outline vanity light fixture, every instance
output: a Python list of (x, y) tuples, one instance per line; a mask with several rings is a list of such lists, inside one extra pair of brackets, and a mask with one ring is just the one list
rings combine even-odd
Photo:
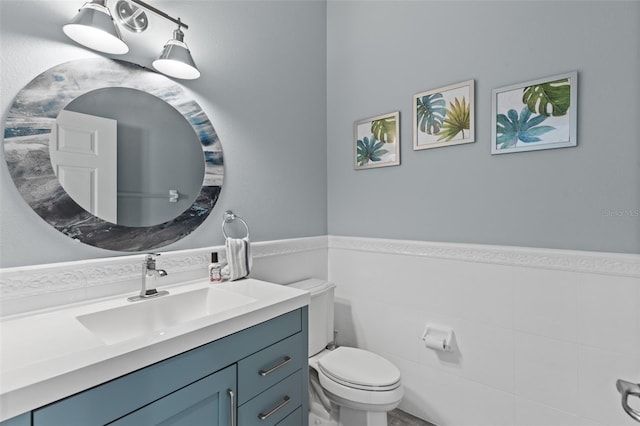
[(153, 63), (153, 67), (157, 70), (167, 75), (183, 79), (196, 79), (200, 77), (200, 73), (195, 64), (188, 48), (184, 41), (184, 33), (180, 30), (180, 23), (178, 27), (173, 33), (173, 38), (166, 43), (160, 56)]
[[(181, 28), (188, 29), (188, 25), (156, 8), (140, 0), (119, 0), (116, 5), (117, 17), (119, 22), (132, 32), (137, 33), (146, 30), (148, 23), (146, 15), (137, 5), (177, 24), (178, 28), (173, 33), (173, 38), (166, 43), (159, 57), (153, 61), (153, 67), (160, 72), (169, 76), (180, 79), (196, 79), (200, 77), (200, 73), (184, 40), (184, 34)], [(63, 26), (63, 31), (68, 37), (82, 45), (98, 51), (110, 54), (125, 54), (130, 50), (122, 39), (117, 26), (106, 4), (106, 0), (93, 0), (84, 4), (71, 22)]]
[(63, 26), (63, 31), (68, 37), (82, 45), (101, 52), (112, 54), (123, 54), (128, 53), (129, 49), (122, 39), (119, 31), (108, 9), (105, 4), (106, 0), (94, 0), (84, 4), (79, 10), (77, 14), (72, 21)]

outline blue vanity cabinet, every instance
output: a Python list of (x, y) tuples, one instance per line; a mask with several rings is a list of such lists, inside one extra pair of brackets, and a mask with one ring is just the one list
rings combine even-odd
[(308, 413), (307, 307), (303, 307), (254, 326), (136, 371), (4, 422), (0, 426), (80, 426), (107, 425), (122, 426), (159, 425), (190, 425), (287, 426), (308, 426), (308, 416), (296, 413)]
[(209, 425), (213, 426), (234, 425), (231, 421), (235, 408), (236, 380), (236, 365), (232, 365), (223, 370), (208, 376), (130, 414), (109, 424), (115, 426), (165, 425), (180, 426)]
[(29, 412), (12, 418), (7, 420), (0, 423), (0, 426), (31, 426), (31, 413)]

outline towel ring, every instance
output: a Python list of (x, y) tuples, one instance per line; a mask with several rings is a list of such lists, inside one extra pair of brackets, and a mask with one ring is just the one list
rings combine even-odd
[(246, 230), (246, 236), (243, 238), (249, 238), (249, 229), (247, 223), (240, 217), (234, 214), (232, 211), (228, 210), (227, 212), (226, 210), (223, 216), (222, 231), (224, 238), (227, 239), (229, 238), (227, 234), (226, 235), (225, 226), (226, 224), (231, 223), (236, 220), (240, 221), (244, 226)]

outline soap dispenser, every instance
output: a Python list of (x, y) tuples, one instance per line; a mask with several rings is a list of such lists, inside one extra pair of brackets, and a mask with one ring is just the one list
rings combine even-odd
[(211, 262), (208, 267), (209, 277), (210, 282), (222, 282), (221, 265), (218, 261), (218, 252), (211, 252)]

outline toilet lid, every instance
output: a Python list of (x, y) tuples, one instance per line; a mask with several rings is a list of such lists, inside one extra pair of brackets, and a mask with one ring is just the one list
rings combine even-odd
[(400, 372), (397, 367), (384, 358), (371, 352), (355, 348), (347, 347), (339, 347), (317, 360), (319, 369), (330, 378), (345, 385), (360, 388), (376, 388), (376, 390), (384, 390), (381, 388), (392, 388), (398, 386), (400, 379)]
[(306, 280), (300, 281), (288, 284), (288, 286), (302, 290), (308, 291), (311, 295), (315, 295), (322, 292), (326, 289), (331, 288), (336, 286), (331, 282), (326, 281), (318, 279), (308, 279)]

